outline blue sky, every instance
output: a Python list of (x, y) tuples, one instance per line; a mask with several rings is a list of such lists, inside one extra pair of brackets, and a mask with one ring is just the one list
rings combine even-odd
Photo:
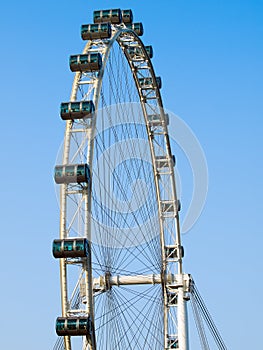
[[(263, 26), (262, 21), (263, 3), (259, 0), (184, 1), (180, 0), (156, 2), (147, 0), (142, 2), (116, 1), (18, 1), (0, 4), (2, 16), (0, 24), (1, 50), (0, 62), (2, 67), (0, 84), (1, 100), (1, 154), (2, 162), (1, 181), (2, 263), (0, 268), (2, 284), (0, 294), (2, 302), (1, 331), (1, 347), (10, 350), (20, 348), (44, 350), (51, 349), (55, 340), (54, 321), (60, 311), (58, 263), (51, 258), (51, 242), (58, 235), (59, 217), (52, 176), (56, 155), (64, 134), (64, 123), (59, 119), (58, 110), (60, 102), (68, 99), (73, 76), (68, 69), (68, 55), (81, 52), (83, 45), (79, 33), (80, 24), (91, 22), (93, 10), (103, 8), (133, 8), (135, 21), (143, 21), (145, 30), (143, 42), (154, 46), (153, 62), (157, 74), (162, 76), (163, 85), (162, 92), (164, 105), (183, 119), (190, 126), (202, 145), (207, 159), (209, 174), (209, 188), (206, 205), (202, 215), (190, 232), (184, 235), (183, 240), (186, 252), (185, 271), (192, 274), (229, 348), (235, 350), (261, 348), (261, 317), (263, 310), (259, 297), (263, 292), (261, 252), (262, 248), (262, 186), (263, 168), (262, 164), (263, 58)], [(177, 165), (180, 172), (180, 156)], [(182, 186), (190, 185), (185, 181)]]

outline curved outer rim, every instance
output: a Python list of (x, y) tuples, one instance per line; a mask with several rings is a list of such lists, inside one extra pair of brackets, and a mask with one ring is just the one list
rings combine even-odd
[[(166, 288), (168, 283), (167, 280), (167, 263), (165, 254), (164, 219), (162, 213), (160, 188), (159, 181), (160, 177), (156, 167), (153, 139), (150, 134), (149, 124), (147, 121), (147, 114), (146, 103), (140, 87), (138, 78), (132, 64), (132, 60), (128, 54), (121, 39), (127, 34), (133, 37), (143, 51), (145, 62), (148, 66), (148, 70), (153, 80), (153, 84), (156, 95), (156, 99), (162, 121), (163, 134), (165, 139), (166, 153), (168, 160), (172, 157), (168, 132), (161, 95), (157, 83), (152, 63), (140, 38), (131, 30), (124, 27), (112, 25), (113, 31), (112, 37), (107, 43), (105, 52), (103, 54), (103, 65), (94, 84), (94, 96), (93, 103), (97, 112), (104, 72), (111, 49), (112, 45), (117, 41), (124, 51), (125, 56), (130, 66), (140, 99), (147, 129), (149, 144), (152, 160), (157, 198), (158, 202), (158, 213), (160, 228), (160, 238), (162, 250), (163, 271), (161, 275), (162, 279), (164, 308), (164, 338), (165, 340), (164, 349), (168, 349), (168, 312)], [(178, 338), (180, 346), (180, 350), (188, 350), (186, 316), (186, 310), (184, 298), (184, 288), (182, 286), (178, 288), (178, 319)], [(174, 218), (176, 234), (175, 235), (175, 245), (181, 246), (179, 219), (175, 180), (172, 162), (169, 162), (169, 169), (172, 193), (171, 197), (176, 210)], [(61, 298), (62, 306), (62, 316), (66, 317), (67, 313), (68, 298), (67, 285), (67, 267), (64, 259), (60, 259)], [(66, 231), (67, 185), (61, 185), (60, 200), (60, 236), (62, 239), (67, 236)], [(86, 271), (86, 281), (90, 281), (86, 287), (86, 296), (88, 294), (87, 311), (94, 323), (93, 302), (93, 293), (88, 291), (92, 291), (92, 269), (91, 254), (88, 254), (89, 258), (87, 262)], [(67, 164), (69, 160), (70, 143), (72, 126), (74, 122), (70, 120), (66, 123), (63, 158), (63, 164)], [(96, 124), (96, 113), (95, 113), (89, 133), (88, 138), (88, 152), (87, 161), (90, 166), (92, 174), (93, 149), (95, 128)], [(86, 218), (87, 222), (85, 235), (91, 241), (90, 223), (91, 195), (91, 187), (85, 192), (86, 214)], [(70, 101), (76, 101), (79, 81), (82, 75), (81, 72), (77, 72), (74, 78)], [(176, 263), (177, 267), (177, 273), (183, 280), (182, 261), (181, 256)], [(70, 336), (65, 336), (65, 350), (71, 350)], [(92, 45), (92, 41), (88, 41), (83, 51), (83, 54), (88, 53)], [(96, 349), (95, 333), (89, 348), (92, 350)]]

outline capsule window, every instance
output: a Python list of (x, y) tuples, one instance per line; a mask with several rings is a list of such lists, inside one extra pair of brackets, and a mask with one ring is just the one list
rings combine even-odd
[(96, 54), (91, 54), (90, 57), (90, 62), (94, 63), (98, 61), (98, 55)]
[(79, 322), (79, 329), (82, 330), (86, 330), (87, 328), (87, 320), (85, 319), (80, 319)]
[(104, 10), (102, 13), (102, 18), (106, 18), (104, 19), (110, 18), (110, 10)]
[(84, 251), (85, 249), (84, 245), (84, 241), (76, 241), (76, 251)]
[(91, 106), (90, 101), (85, 101), (87, 102), (82, 102), (82, 110), (85, 111), (91, 112)]
[(89, 26), (87, 23), (86, 25), (82, 25), (81, 27), (81, 31), (84, 32), (89, 30)]
[(69, 111), (68, 107), (68, 103), (61, 103), (61, 113), (68, 113)]
[(99, 25), (97, 24), (93, 24), (91, 25), (90, 26), (90, 31), (93, 32), (97, 32), (95, 33), (99, 32)]
[(73, 55), (71, 56), (70, 57), (70, 64), (77, 64), (78, 60), (78, 56), (77, 55)]
[(80, 62), (81, 64), (85, 64), (89, 63), (89, 56), (87, 55), (80, 55)]
[(118, 17), (119, 15), (119, 10), (115, 9), (116, 10), (112, 10), (112, 17)]
[(69, 240), (65, 241), (64, 242), (64, 251), (73, 251), (73, 241), (67, 241)]
[(97, 19), (100, 19), (100, 11), (94, 11), (94, 21), (96, 22)]
[(63, 167), (61, 166), (57, 166), (55, 170), (55, 177), (58, 178), (63, 176)]
[(78, 102), (72, 102), (71, 105), (71, 110), (74, 112), (79, 112), (80, 110), (80, 103)]
[(108, 25), (109, 24), (101, 24), (101, 31), (108, 32), (108, 27), (109, 29)]
[(77, 328), (77, 319), (68, 319), (67, 322), (67, 326), (68, 330), (76, 330)]
[(77, 176), (81, 176), (85, 175), (85, 166), (83, 165), (79, 165), (77, 169)]
[(74, 176), (75, 175), (74, 172), (75, 169), (74, 168), (76, 167), (72, 166), (67, 166), (65, 169), (65, 175), (68, 176)]
[(56, 325), (57, 330), (64, 330), (65, 328), (65, 319), (58, 319)]
[(61, 246), (61, 242), (54, 241), (53, 244), (53, 253), (61, 252), (62, 251)]

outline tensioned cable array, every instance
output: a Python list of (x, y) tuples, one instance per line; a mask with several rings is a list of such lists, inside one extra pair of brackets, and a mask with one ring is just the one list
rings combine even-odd
[(193, 309), (194, 316), (200, 339), (201, 344), (203, 350), (210, 350), (203, 324), (203, 320), (205, 321), (208, 328), (219, 350), (228, 350), (213, 320), (211, 315), (208, 310), (194, 282), (192, 280), (191, 291), (191, 302)]

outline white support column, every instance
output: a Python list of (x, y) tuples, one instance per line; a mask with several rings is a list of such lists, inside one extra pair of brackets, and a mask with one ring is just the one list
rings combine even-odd
[[(188, 334), (187, 313), (187, 309), (186, 302), (184, 299), (184, 288), (179, 286), (178, 291), (178, 306), (177, 310), (178, 324), (178, 334), (179, 350), (189, 350), (188, 339)], [(183, 276), (182, 274), (182, 278), (183, 280)]]

